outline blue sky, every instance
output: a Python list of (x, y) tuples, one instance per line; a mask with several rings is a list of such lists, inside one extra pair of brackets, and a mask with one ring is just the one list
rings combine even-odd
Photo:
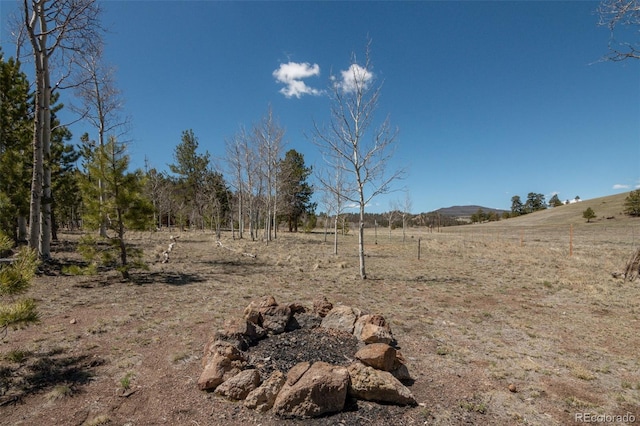
[[(286, 134), (287, 148), (303, 152), (307, 165), (322, 165), (317, 149), (307, 137), (315, 123), (329, 122), (329, 98), (322, 94), (330, 84), (330, 76), (348, 68), (352, 52), (362, 57), (369, 36), (374, 78), (384, 84), (378, 108), (399, 129), (398, 148), (388, 168), (406, 167), (408, 176), (395, 184), (399, 191), (373, 199), (368, 211), (388, 211), (392, 202), (402, 203), (408, 192), (414, 214), (443, 207), (471, 204), (508, 209), (515, 194), (525, 200), (528, 192), (543, 193), (548, 201), (555, 192), (563, 200), (578, 197), (588, 199), (632, 190), (640, 186), (640, 61), (618, 63), (599, 61), (607, 53), (608, 29), (597, 26), (597, 2), (524, 1), (306, 2), (103, 1), (103, 21), (108, 28), (106, 60), (117, 68), (117, 82), (126, 101), (125, 113), (132, 118), (130, 154), (134, 167), (143, 167), (146, 158), (151, 166), (166, 170), (184, 130), (193, 129), (202, 147), (224, 164), (224, 141), (236, 133), (241, 125), (249, 128), (266, 114), (269, 104)], [(305, 71), (296, 83), (301, 92), (290, 92), (273, 72), (290, 63)], [(15, 51), (7, 34), (7, 16), (17, 6), (15, 0), (0, 0), (3, 50), (8, 57)], [(85, 130), (80, 124), (70, 127), (76, 138)]]

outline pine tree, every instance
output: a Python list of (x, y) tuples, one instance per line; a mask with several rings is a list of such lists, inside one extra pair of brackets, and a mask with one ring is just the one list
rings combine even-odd
[(549, 205), (553, 207), (558, 207), (563, 205), (562, 201), (559, 198), (557, 194), (554, 194), (550, 200), (549, 201)]
[[(29, 213), (29, 184), (31, 176), (31, 157), (32, 121), (33, 117), (32, 104), (33, 100), (30, 94), (29, 83), (26, 76), (20, 69), (20, 63), (11, 58), (4, 62), (3, 54), (0, 49), (0, 194), (4, 200), (0, 206), (0, 230), (13, 238), (15, 242), (26, 238), (26, 218)], [(16, 232), (21, 218), (23, 223), (23, 236)]]
[(304, 160), (304, 156), (296, 151), (292, 149), (285, 154), (285, 158), (280, 162), (278, 182), (280, 183), (280, 187), (278, 191), (280, 195), (281, 205), (279, 209), (281, 215), (286, 217), (288, 224), (289, 232), (298, 232), (298, 221), (304, 213), (313, 213), (317, 204), (310, 201), (313, 194), (313, 189), (307, 180), (312, 172), (312, 168), (305, 165)]
[[(16, 296), (24, 293), (29, 287), (38, 263), (36, 252), (26, 247), (21, 247), (17, 257), (12, 262), (7, 264), (3, 263), (0, 267), (0, 334), (6, 334), (9, 327), (14, 327), (27, 326), (38, 322), (39, 318), (34, 300), (26, 299), (15, 300)], [(3, 234), (0, 234), (0, 255), (6, 255), (11, 249), (13, 245), (12, 239)], [(11, 300), (5, 303), (5, 299)]]
[[(140, 171), (128, 172), (129, 158), (125, 151), (126, 147), (113, 137), (109, 137), (108, 142), (102, 146), (96, 146), (86, 163), (87, 171), (83, 184), (84, 225), (91, 229), (99, 229), (102, 222), (103, 211), (107, 219), (107, 239), (110, 248), (99, 252), (88, 248), (87, 253), (100, 255), (102, 263), (106, 265), (115, 265), (122, 274), (123, 279), (129, 279), (129, 269), (145, 267), (142, 261), (142, 252), (133, 248), (125, 239), (126, 230), (144, 230), (153, 225), (153, 208), (151, 203), (144, 195), (144, 174)], [(93, 239), (85, 239), (85, 247), (98, 247)], [(102, 206), (100, 202), (99, 196), (101, 189), (104, 195)], [(102, 189), (98, 183), (102, 181)]]
[(631, 216), (640, 216), (640, 190), (634, 190), (636, 191), (631, 191), (629, 195), (625, 198), (624, 207), (625, 208), (624, 212)]
[(203, 216), (204, 203), (203, 202), (203, 184), (208, 170), (210, 159), (210, 153), (200, 154), (197, 153), (199, 142), (192, 129), (187, 131), (183, 131), (181, 143), (177, 145), (174, 152), (175, 164), (169, 164), (171, 172), (177, 175), (179, 184), (182, 201), (186, 207), (190, 209), (190, 225), (194, 226), (199, 219), (202, 228), (204, 227)]
[(587, 219), (587, 223), (589, 223), (591, 219), (595, 218), (597, 217), (594, 211), (591, 207), (588, 207), (583, 213), (583, 218)]

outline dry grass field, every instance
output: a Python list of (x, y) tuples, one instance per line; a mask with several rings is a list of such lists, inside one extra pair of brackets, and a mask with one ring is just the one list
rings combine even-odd
[[(244, 424), (378, 425), (458, 425), (465, 424), (522, 425), (579, 425), (586, 415), (626, 416), (640, 424), (640, 283), (613, 278), (612, 272), (621, 271), (640, 243), (640, 220), (621, 215), (624, 194), (584, 202), (495, 223), (448, 228), (436, 233), (412, 227), (403, 243), (401, 230), (378, 230), (377, 245), (371, 229), (366, 236), (367, 281), (359, 280), (355, 235), (340, 236), (338, 257), (332, 254), (332, 236), (282, 233), (271, 243), (236, 240), (224, 234), (219, 248), (212, 233), (182, 232), (168, 264), (154, 263), (154, 255), (169, 245), (169, 231), (134, 235), (135, 244), (145, 249), (151, 270), (135, 273), (134, 282), (121, 282), (114, 271), (94, 276), (67, 276), (60, 267), (80, 260), (74, 250), (78, 236), (65, 233), (55, 247), (55, 264), (36, 279), (28, 295), (38, 301), (42, 323), (29, 328), (9, 331), (0, 342), (0, 423), (15, 425), (211, 425)], [(420, 405), (416, 407), (396, 407), (358, 402), (358, 409), (310, 421), (283, 420), (244, 409), (240, 404), (221, 400), (197, 389), (203, 346), (227, 318), (240, 317), (246, 304), (264, 295), (273, 295), (279, 303), (299, 302), (307, 304), (322, 294), (335, 305), (344, 304), (382, 315), (389, 321), (415, 381), (410, 387)], [(598, 217), (587, 224), (581, 213), (590, 206)]]

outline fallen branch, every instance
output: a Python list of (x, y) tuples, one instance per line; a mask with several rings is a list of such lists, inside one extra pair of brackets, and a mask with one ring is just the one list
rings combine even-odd
[(180, 237), (174, 236), (173, 235), (169, 237), (171, 242), (166, 250), (161, 253), (163, 259), (161, 263), (168, 263), (169, 259), (169, 256), (173, 249), (176, 244), (176, 240)]
[[(235, 253), (235, 250), (232, 249), (224, 246), (220, 240), (216, 241), (216, 245), (221, 248), (223, 248), (230, 251)], [(257, 255), (249, 253), (243, 252), (244, 253), (239, 253), (243, 256), (254, 258), (258, 257), (257, 256)]]

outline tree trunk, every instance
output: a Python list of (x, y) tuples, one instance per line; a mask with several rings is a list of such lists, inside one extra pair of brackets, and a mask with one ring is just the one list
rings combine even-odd
[(338, 215), (337, 213), (334, 222), (334, 255), (337, 255), (338, 253)]
[(42, 202), (41, 210), (40, 233), (40, 250), (41, 258), (46, 261), (51, 258), (50, 246), (51, 240), (51, 229), (52, 203), (51, 180), (51, 116), (50, 111), (51, 93), (48, 66), (48, 58), (45, 54), (44, 59), (44, 103), (45, 109), (43, 130), (42, 135), (43, 169)]
[(361, 204), (360, 209), (359, 229), (358, 240), (359, 261), (360, 269), (360, 275), (362, 279), (367, 279), (365, 268), (364, 245), (364, 204)]

